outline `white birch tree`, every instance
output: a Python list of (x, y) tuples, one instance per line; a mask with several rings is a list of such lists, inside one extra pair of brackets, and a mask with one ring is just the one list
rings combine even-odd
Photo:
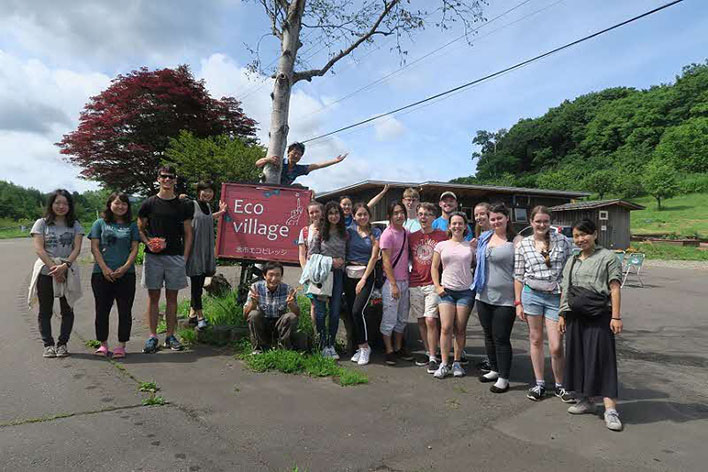
[[(288, 123), (290, 100), (293, 87), (297, 82), (323, 76), (339, 61), (361, 46), (373, 44), (377, 38), (394, 37), (396, 41), (392, 49), (403, 57), (407, 52), (401, 42), (402, 38), (431, 25), (446, 30), (452, 22), (460, 22), (466, 31), (470, 31), (472, 23), (482, 20), (482, 8), (486, 0), (253, 0), (262, 6), (270, 21), (271, 29), (270, 33), (280, 41), (280, 53), (275, 70), (272, 75), (275, 81), (271, 96), (272, 106), (267, 156), (279, 156), (279, 165), (267, 164), (264, 169), (267, 183), (279, 183), (289, 129)], [(318, 68), (308, 68), (306, 63), (298, 57), (299, 50), (304, 46), (301, 37), (304, 30), (312, 30), (305, 36), (308, 44), (321, 44), (329, 50), (328, 60)], [(259, 60), (257, 56), (252, 67), (259, 71)]]

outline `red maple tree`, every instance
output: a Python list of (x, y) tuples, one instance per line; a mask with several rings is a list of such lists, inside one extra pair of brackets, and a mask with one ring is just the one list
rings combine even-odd
[(67, 161), (82, 168), (80, 177), (101, 182), (105, 187), (147, 195), (155, 192), (156, 170), (161, 163), (170, 138), (177, 137), (181, 130), (186, 130), (201, 138), (225, 134), (255, 143), (256, 122), (244, 114), (238, 101), (234, 97), (211, 98), (202, 80), (196, 81), (188, 66), (182, 65), (174, 69), (167, 68), (153, 71), (143, 68), (116, 77), (108, 88), (98, 95), (91, 98), (82, 111), (78, 128), (65, 136), (57, 145)]

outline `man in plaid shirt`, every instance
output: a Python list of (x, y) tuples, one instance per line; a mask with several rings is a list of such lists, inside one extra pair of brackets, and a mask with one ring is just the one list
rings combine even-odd
[(248, 322), (251, 341), (255, 352), (260, 352), (271, 347), (274, 336), (277, 332), (277, 346), (289, 349), (291, 348), (291, 334), (297, 325), (300, 312), (296, 299), (296, 291), (282, 281), (284, 267), (278, 262), (267, 262), (264, 267), (265, 280), (252, 283), (244, 310), (244, 316)]

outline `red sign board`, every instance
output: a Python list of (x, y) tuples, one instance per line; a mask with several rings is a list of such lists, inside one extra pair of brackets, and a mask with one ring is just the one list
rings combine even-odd
[(307, 225), (307, 213), (306, 208), (313, 194), (309, 189), (255, 184), (240, 184), (222, 183), (221, 199), (227, 203), (228, 211), (222, 218), (218, 227), (216, 250), (218, 257), (248, 260), (277, 261), (284, 263), (299, 263), (297, 241), (300, 229)]

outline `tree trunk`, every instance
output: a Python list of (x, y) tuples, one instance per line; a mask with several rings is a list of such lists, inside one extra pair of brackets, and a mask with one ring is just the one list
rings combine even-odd
[(655, 197), (657, 201), (658, 206), (657, 210), (658, 209), (659, 211), (662, 210), (661, 205), (661, 197)]
[[(273, 91), (271, 95), (272, 103), (272, 109), (269, 133), (269, 140), (267, 156), (277, 156), (281, 158), (280, 163), (284, 160), (289, 129), (288, 122), (290, 101), (293, 83), (293, 77), (295, 61), (300, 44), (299, 37), (301, 29), (301, 22), (306, 0), (293, 0), (288, 15), (288, 20), (283, 28), (281, 44), (281, 55), (278, 64)], [(277, 165), (267, 164), (264, 169), (266, 183), (279, 184), (282, 165)]]

